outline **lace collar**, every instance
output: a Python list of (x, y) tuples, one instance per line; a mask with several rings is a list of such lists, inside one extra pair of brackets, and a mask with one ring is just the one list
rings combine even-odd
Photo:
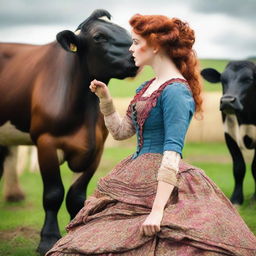
[(168, 80), (161, 85), (154, 91), (149, 95), (145, 96), (143, 96), (146, 91), (156, 78), (152, 78), (154, 79), (149, 80), (145, 85), (139, 92), (138, 95), (140, 92), (140, 99), (147, 99), (151, 97), (154, 97), (155, 94), (158, 94), (159, 90), (161, 92), (163, 87), (164, 89), (166, 86), (167, 85), (172, 83), (179, 82), (184, 84), (190, 89), (189, 85), (188, 84), (187, 80), (180, 78), (173, 78)]

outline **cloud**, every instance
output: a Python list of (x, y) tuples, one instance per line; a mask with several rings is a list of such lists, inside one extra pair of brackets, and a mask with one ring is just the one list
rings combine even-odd
[(45, 43), (54, 40), (56, 35), (60, 30), (67, 29), (73, 30), (96, 9), (102, 8), (107, 10), (113, 15), (113, 22), (117, 23), (129, 30), (130, 29), (128, 21), (132, 15), (136, 13), (147, 14), (162, 14), (171, 17), (178, 17), (188, 22), (196, 33), (196, 42), (195, 46), (199, 57), (228, 58), (245, 58), (251, 55), (255, 55), (256, 50), (255, 37), (255, 21), (256, 0), (215, 0), (213, 1), (199, 0), (98, 0), (36, 0), (0, 0), (1, 4), (0, 13), (0, 41), (5, 41), (35, 43)]
[(195, 12), (206, 14), (221, 14), (246, 20), (252, 22), (256, 20), (255, 10), (256, 10), (256, 0), (216, 0), (212, 1), (200, 0), (182, 0), (178, 1), (174, 0), (158, 0), (160, 1), (150, 0), (97, 0), (90, 1), (82, 0), (53, 0), (49, 1), (35, 0), (1, 0), (0, 17), (0, 26), (8, 24), (27, 24), (31, 23), (42, 24), (49, 24), (76, 21), (81, 22), (77, 20), (87, 16), (96, 8), (103, 8), (111, 10), (118, 10), (117, 13), (124, 14), (128, 11), (129, 12), (134, 13), (143, 11), (145, 13), (156, 13), (160, 11), (166, 15), (175, 16), (174, 12), (181, 7), (185, 9), (188, 8)]
[(249, 22), (253, 22), (256, 21), (256, 1), (254, 0), (217, 0), (211, 1), (201, 0), (197, 0), (189, 1), (191, 0), (186, 0), (187, 4), (189, 4), (193, 10), (194, 10), (201, 13), (210, 14), (216, 14), (216, 13), (225, 15), (239, 19), (243, 19)]
[[(217, 45), (221, 45), (222, 50), (226, 52), (227, 53), (233, 53), (233, 58), (239, 58), (255, 56), (256, 54), (256, 49), (255, 45), (256, 39), (256, 35), (251, 33), (247, 33), (250, 31), (244, 31), (241, 33), (234, 31), (230, 33), (226, 33), (224, 29), (219, 35), (218, 37), (214, 38), (213, 43), (213, 44)], [(243, 39), (246, 38), (246, 40)]]
[(28, 24), (64, 24), (79, 24), (87, 17), (91, 14), (94, 9), (102, 8), (109, 9), (107, 8), (113, 6), (118, 2), (114, 0), (95, 0), (91, 1), (79, 0), (72, 1), (62, 0), (53, 0), (49, 1), (35, 0), (12, 0), (10, 1), (5, 1), (4, 5), (1, 2), (0, 15), (0, 27), (9, 26), (20, 26)]

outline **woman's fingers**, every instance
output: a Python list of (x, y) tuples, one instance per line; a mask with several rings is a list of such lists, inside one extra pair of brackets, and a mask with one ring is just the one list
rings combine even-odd
[(160, 232), (161, 228), (160, 230), (160, 226), (155, 226), (155, 232)]
[(147, 217), (141, 226), (141, 230), (143, 235), (149, 236), (153, 236), (154, 235), (158, 232), (160, 231), (160, 226), (163, 214), (162, 212), (155, 211), (151, 211), (151, 212)]
[(106, 84), (102, 82), (95, 79), (92, 81), (91, 80), (91, 85), (97, 87), (105, 87), (106, 85)]
[(102, 82), (95, 79), (93, 81), (94, 85), (101, 87), (105, 87), (106, 85), (106, 84)]
[(153, 233), (150, 226), (145, 226), (144, 229), (147, 236), (151, 236), (155, 233)]
[(89, 86), (89, 87), (92, 92), (95, 92), (96, 88), (96, 86), (92, 84)]
[[(100, 96), (104, 95), (105, 92), (107, 87), (105, 83), (102, 82), (95, 79), (92, 81), (91, 82), (89, 87), (92, 92), (97, 94), (98, 97), (102, 97)], [(101, 90), (98, 90), (99, 89)]]
[(156, 234), (156, 233), (160, 231), (160, 227), (159, 227), (156, 225), (142, 225), (141, 228), (141, 233), (144, 235), (148, 236), (152, 236)]

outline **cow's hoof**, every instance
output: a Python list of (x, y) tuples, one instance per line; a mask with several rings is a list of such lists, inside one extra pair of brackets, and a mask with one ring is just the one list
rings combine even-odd
[(252, 208), (253, 207), (256, 205), (256, 195), (254, 194), (250, 199), (249, 204)]
[(251, 197), (251, 201), (256, 201), (256, 194), (252, 194), (254, 195)]
[(14, 193), (7, 195), (4, 196), (5, 200), (5, 201), (10, 202), (19, 202), (24, 200), (25, 198), (25, 194), (22, 192), (18, 193)]
[(56, 237), (57, 236), (49, 236), (41, 238), (41, 240), (38, 247), (36, 251), (42, 256), (43, 256), (47, 253), (46, 252), (50, 250), (53, 246), (60, 238), (60, 236)]
[(238, 206), (243, 204), (244, 198), (243, 200), (243, 196), (232, 195), (231, 199), (229, 200), (231, 201), (233, 205), (238, 205)]

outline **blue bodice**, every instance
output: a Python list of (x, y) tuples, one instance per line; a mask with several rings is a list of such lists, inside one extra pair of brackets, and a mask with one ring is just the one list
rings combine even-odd
[(132, 120), (136, 130), (137, 142), (137, 149), (133, 156), (135, 158), (144, 153), (162, 153), (167, 150), (178, 152), (182, 157), (182, 150), (184, 145), (184, 141), (187, 130), (195, 109), (195, 105), (192, 94), (187, 84), (179, 79), (175, 79), (166, 82), (156, 91), (150, 97), (142, 97), (142, 95), (148, 87), (150, 82), (143, 83), (136, 91), (136, 95), (129, 107)]

